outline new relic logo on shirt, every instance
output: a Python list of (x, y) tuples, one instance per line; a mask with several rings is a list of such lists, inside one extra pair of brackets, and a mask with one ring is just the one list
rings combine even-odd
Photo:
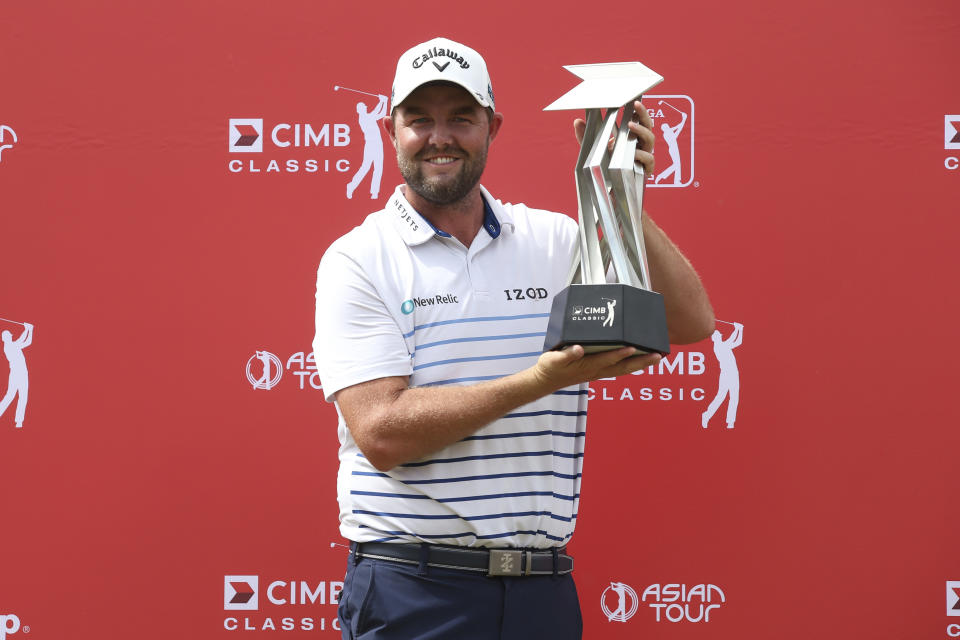
[(414, 297), (404, 301), (401, 305), (401, 312), (407, 315), (411, 314), (417, 307), (430, 307), (438, 305), (455, 304), (460, 304), (458, 296), (453, 294), (439, 294), (429, 297)]

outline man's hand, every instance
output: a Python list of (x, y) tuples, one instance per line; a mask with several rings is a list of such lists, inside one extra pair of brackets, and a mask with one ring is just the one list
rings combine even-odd
[(662, 358), (659, 354), (642, 354), (632, 347), (626, 347), (594, 354), (586, 355), (583, 347), (579, 345), (571, 345), (560, 351), (548, 351), (541, 355), (533, 369), (534, 374), (541, 383), (554, 391), (583, 382), (629, 374), (655, 364)]
[[(635, 161), (643, 166), (646, 174), (650, 175), (654, 173), (655, 163), (653, 153), (655, 141), (655, 135), (653, 131), (653, 122), (648, 112), (641, 101), (634, 101), (634, 113), (630, 123), (628, 124), (632, 137), (638, 140)], [(579, 118), (574, 120), (574, 131), (578, 144), (582, 143), (587, 122)], [(612, 148), (615, 139), (611, 138), (608, 145)]]

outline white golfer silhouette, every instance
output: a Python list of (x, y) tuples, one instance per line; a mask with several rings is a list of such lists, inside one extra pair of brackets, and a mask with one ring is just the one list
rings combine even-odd
[(15, 428), (22, 428), (28, 397), (28, 374), (23, 349), (32, 344), (33, 324), (24, 323), (25, 330), (17, 340), (12, 340), (12, 333), (5, 329), (2, 334), (3, 349), (9, 364), (10, 371), (6, 393), (0, 403), (0, 416), (2, 416), (16, 395), (17, 399), (17, 404), (15, 412)]
[(739, 389), (740, 383), (738, 366), (732, 350), (742, 344), (743, 325), (739, 323), (733, 323), (734, 329), (729, 338), (723, 340), (720, 330), (715, 330), (712, 335), (714, 350), (720, 369), (717, 394), (702, 415), (702, 427), (707, 428), (710, 420), (725, 398), (729, 397), (726, 415), (726, 425), (728, 429), (734, 428), (739, 398)]
[(612, 327), (614, 320), (614, 309), (617, 301), (614, 299), (609, 299), (603, 298), (607, 303), (607, 316), (605, 320), (602, 325), (602, 327)]
[(364, 148), (362, 164), (347, 186), (347, 198), (351, 200), (354, 192), (372, 166), (373, 172), (370, 187), (371, 200), (378, 197), (383, 168), (383, 145), (379, 125), (379, 120), (386, 115), (387, 96), (378, 94), (379, 100), (377, 106), (373, 112), (368, 112), (365, 103), (361, 102), (357, 104), (358, 121), (364, 138)]
[(661, 124), (661, 130), (663, 133), (663, 140), (667, 145), (672, 164), (660, 174), (656, 178), (654, 183), (658, 184), (672, 174), (674, 178), (673, 184), (680, 185), (682, 178), (682, 163), (679, 150), (678, 139), (681, 132), (687, 120), (687, 114), (677, 109), (668, 103), (664, 103), (671, 107), (676, 111), (681, 114), (681, 119), (680, 123), (673, 127), (666, 123)]

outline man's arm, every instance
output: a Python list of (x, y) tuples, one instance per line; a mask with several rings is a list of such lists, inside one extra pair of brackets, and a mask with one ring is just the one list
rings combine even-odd
[(715, 325), (714, 313), (708, 297), (698, 275), (690, 263), (664, 232), (657, 225), (645, 211), (642, 218), (642, 224), (652, 288), (663, 296), (666, 311), (669, 339), (672, 344), (686, 344), (699, 341), (710, 335)]
[(457, 442), (513, 410), (563, 388), (591, 380), (628, 374), (656, 363), (660, 355), (635, 355), (636, 350), (631, 347), (585, 356), (582, 346), (574, 346), (563, 350), (543, 353), (535, 365), (518, 373), (473, 385), (462, 386), (410, 388), (406, 377), (381, 378), (342, 389), (335, 396), (353, 439), (372, 465), (383, 472), (404, 463), (419, 459)]

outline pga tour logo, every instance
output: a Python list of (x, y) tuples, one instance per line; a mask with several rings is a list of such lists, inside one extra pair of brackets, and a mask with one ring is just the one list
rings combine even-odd
[[(16, 633), (21, 630), (21, 621), (17, 615), (11, 614), (4, 615), (0, 615), (0, 640), (4, 640), (8, 636)], [(25, 633), (29, 633), (30, 628), (27, 626), (23, 626), (22, 631)]]
[(224, 610), (257, 610), (259, 606), (259, 578), (255, 575), (225, 575), (224, 580)]
[(686, 187), (694, 183), (694, 101), (687, 95), (647, 95), (642, 99), (653, 122), (653, 130), (656, 137), (654, 153), (657, 160), (655, 172), (648, 177), (647, 187)]

